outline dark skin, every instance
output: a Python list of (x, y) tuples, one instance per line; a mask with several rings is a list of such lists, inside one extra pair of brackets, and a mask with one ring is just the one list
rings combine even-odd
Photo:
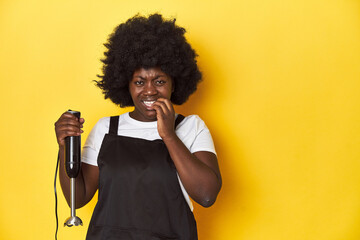
[[(175, 165), (180, 178), (186, 190), (192, 199), (204, 207), (209, 207), (214, 203), (221, 187), (222, 182), (220, 172), (216, 155), (210, 152), (204, 151), (196, 152), (192, 154), (177, 136), (174, 129), (175, 117), (175, 112), (172, 104), (170, 100), (171, 95), (174, 89), (171, 78), (158, 68), (151, 68), (147, 69), (141, 68), (134, 72), (133, 77), (129, 83), (129, 90), (133, 100), (135, 108), (133, 112), (129, 112), (131, 117), (139, 121), (157, 121), (158, 133), (164, 142)], [(64, 170), (64, 140), (66, 136), (77, 136), (81, 134), (84, 121), (81, 117), (79, 121), (71, 114), (65, 112), (55, 124), (55, 128), (60, 152), (60, 182), (66, 199), (70, 204), (70, 182)], [(98, 187), (99, 171), (97, 167), (82, 162), (82, 167), (79, 175), (76, 180), (76, 207), (82, 207), (91, 200)]]

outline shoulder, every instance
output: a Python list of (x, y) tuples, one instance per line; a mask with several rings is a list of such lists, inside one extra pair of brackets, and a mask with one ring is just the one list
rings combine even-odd
[(194, 122), (195, 120), (195, 122), (200, 121), (202, 121), (202, 119), (197, 115), (194, 114), (192, 115), (185, 116), (185, 120)]
[[(98, 121), (94, 126), (92, 131), (94, 135), (98, 135), (101, 138), (103, 138), (105, 134), (109, 133), (109, 131), (111, 123), (111, 118), (115, 118), (115, 121), (118, 121), (118, 132), (117, 132), (119, 135), (132, 136), (134, 133), (136, 137), (138, 134), (143, 135), (142, 129), (147, 128), (145, 127), (149, 128), (149, 123), (145, 123), (139, 122), (130, 118), (128, 112), (117, 116), (112, 116), (104, 117), (98, 120)], [(155, 126), (151, 126), (156, 128), (156, 124), (152, 124)], [(138, 132), (136, 131), (140, 131), (140, 133), (136, 133)]]
[(205, 130), (206, 131), (208, 131), (208, 129), (206, 125), (202, 119), (197, 115), (188, 115), (190, 116), (186, 116), (179, 124), (176, 128), (176, 131), (178, 135), (183, 136), (191, 136), (194, 138), (198, 135)]
[(182, 122), (178, 125), (176, 129), (176, 133), (178, 136), (188, 148), (190, 151), (192, 153), (200, 151), (207, 151), (216, 154), (215, 148), (213, 142), (210, 132), (205, 123), (198, 115), (190, 115), (185, 117)]
[(111, 117), (102, 117), (104, 118), (100, 118), (94, 126), (92, 131), (96, 131), (94, 132), (99, 133), (103, 132), (103, 133), (107, 132), (109, 128), (110, 118)]
[(110, 118), (111, 118), (109, 115), (108, 117), (104, 117), (100, 118), (96, 124), (96, 125), (101, 126), (109, 126)]
[(95, 123), (94, 129), (101, 131), (99, 132), (105, 131), (106, 133), (109, 129), (110, 125), (110, 119), (113, 117), (118, 117), (120, 120), (120, 122), (122, 118), (123, 120), (126, 115), (126, 113), (116, 116), (109, 116), (100, 118), (96, 124)]
[(109, 125), (109, 121), (110, 117), (104, 117), (100, 119), (99, 119), (95, 125), (94, 125), (89, 134), (87, 137), (87, 139), (85, 145), (87, 145), (93, 147), (97, 146), (101, 143), (103, 139), (105, 134), (108, 133)]
[(188, 129), (192, 129), (194, 131), (198, 131), (204, 128), (207, 128), (205, 122), (197, 115), (188, 115), (190, 116), (186, 116), (179, 124), (177, 128), (178, 129), (184, 128)]

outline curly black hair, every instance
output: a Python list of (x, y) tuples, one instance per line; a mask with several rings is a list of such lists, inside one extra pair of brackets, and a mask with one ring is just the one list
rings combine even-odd
[(179, 105), (183, 104), (196, 89), (198, 84), (202, 77), (201, 73), (198, 68), (196, 59), (197, 55), (185, 38), (185, 29), (175, 24), (176, 19), (166, 20), (159, 14), (153, 14), (147, 17), (136, 15), (125, 22), (116, 27), (114, 31), (109, 37), (108, 42), (103, 45), (108, 49), (104, 54), (105, 58), (101, 60), (104, 64), (102, 71), (104, 75), (98, 75), (101, 81), (95, 81), (97, 86), (102, 89), (106, 99), (109, 98), (113, 102), (121, 107), (134, 106), (129, 90), (129, 82), (132, 78), (134, 71), (140, 68), (146, 68), (159, 67), (162, 71), (170, 76), (174, 84), (174, 91), (171, 96), (172, 103)]

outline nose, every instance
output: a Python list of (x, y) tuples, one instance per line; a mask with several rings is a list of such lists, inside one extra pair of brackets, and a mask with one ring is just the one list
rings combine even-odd
[(157, 93), (157, 89), (156, 88), (152, 83), (151, 81), (150, 81), (146, 83), (144, 87), (144, 94), (147, 95), (155, 95)]

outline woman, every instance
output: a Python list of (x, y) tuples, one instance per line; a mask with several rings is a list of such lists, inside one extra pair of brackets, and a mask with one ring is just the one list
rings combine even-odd
[[(81, 172), (76, 180), (76, 207), (82, 207), (91, 200), (97, 189), (99, 189), (98, 203), (95, 208), (86, 239), (197, 239), (196, 225), (189, 196), (196, 202), (205, 207), (211, 206), (215, 201), (221, 187), (221, 177), (211, 136), (204, 122), (196, 115), (184, 117), (174, 112), (173, 104), (183, 104), (194, 91), (201, 77), (196, 61), (196, 54), (184, 37), (185, 30), (175, 24), (175, 20), (164, 20), (160, 14), (154, 14), (147, 18), (138, 15), (119, 25), (110, 37), (105, 54), (103, 73), (96, 85), (103, 90), (105, 98), (109, 98), (121, 107), (134, 106), (134, 111), (114, 117), (101, 118), (89, 135), (83, 148)], [(55, 124), (56, 132), (60, 155), (60, 180), (63, 191), (68, 203), (70, 198), (69, 187), (69, 180), (64, 170), (64, 139), (68, 136), (79, 136), (82, 132), (84, 118), (78, 119), (71, 114), (65, 112)]]

